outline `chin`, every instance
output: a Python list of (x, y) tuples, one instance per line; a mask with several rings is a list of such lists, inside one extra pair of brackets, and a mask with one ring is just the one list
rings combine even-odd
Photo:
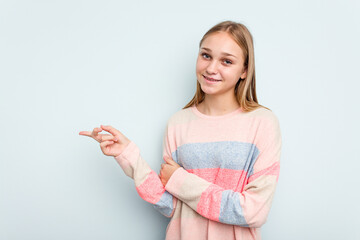
[(206, 87), (204, 87), (200, 84), (201, 85), (201, 89), (205, 94), (212, 95), (217, 93), (217, 91), (215, 91)]

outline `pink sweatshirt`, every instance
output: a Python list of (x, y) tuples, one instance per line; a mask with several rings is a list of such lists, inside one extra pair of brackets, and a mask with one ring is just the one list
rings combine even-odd
[(240, 108), (223, 116), (211, 116), (203, 114), (194, 106), (181, 110), (172, 115), (168, 122), (164, 138), (163, 151), (163, 156), (169, 156), (181, 166), (172, 175), (165, 187), (161, 183), (158, 173), (154, 172), (143, 159), (136, 144), (131, 141), (121, 154), (115, 158), (122, 168), (126, 175), (134, 179), (137, 192), (146, 201), (153, 204), (156, 209), (165, 216), (171, 218), (166, 230), (166, 240), (242, 240), (261, 239), (260, 227), (265, 223), (269, 212), (279, 176), (281, 148), (281, 134), (278, 119), (273, 112), (263, 108), (259, 108), (251, 112), (246, 113)]

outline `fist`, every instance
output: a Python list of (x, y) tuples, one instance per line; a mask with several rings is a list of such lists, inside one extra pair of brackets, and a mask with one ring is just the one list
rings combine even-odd
[(172, 159), (170, 157), (164, 156), (164, 159), (166, 163), (161, 164), (161, 168), (159, 176), (162, 183), (165, 186), (172, 175), (177, 169), (181, 167), (179, 164), (178, 164)]

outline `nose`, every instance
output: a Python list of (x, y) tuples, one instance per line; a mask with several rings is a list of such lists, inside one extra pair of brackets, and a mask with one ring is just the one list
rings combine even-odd
[(210, 61), (207, 66), (206, 70), (208, 74), (216, 74), (218, 70), (217, 62), (215, 61)]

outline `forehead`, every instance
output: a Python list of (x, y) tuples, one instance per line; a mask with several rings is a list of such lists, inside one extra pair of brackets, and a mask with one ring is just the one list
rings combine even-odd
[(240, 46), (235, 41), (231, 35), (225, 32), (217, 32), (211, 34), (203, 40), (202, 45), (201, 43), (201, 48), (208, 48), (212, 51), (216, 53), (225, 52), (230, 53), (237, 56), (242, 56), (243, 52)]

